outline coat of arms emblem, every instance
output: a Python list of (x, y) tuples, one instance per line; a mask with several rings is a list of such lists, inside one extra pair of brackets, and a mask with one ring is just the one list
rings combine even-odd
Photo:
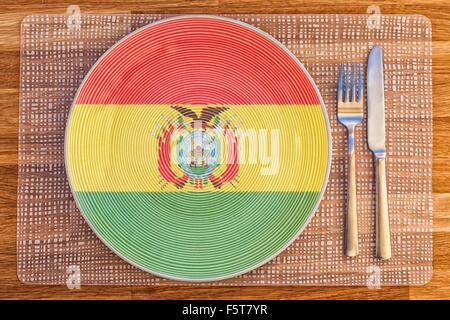
[[(206, 107), (201, 110), (200, 115), (188, 108), (180, 106), (170, 107), (178, 112), (178, 118), (170, 122), (165, 116), (166, 126), (160, 126), (162, 134), (158, 135), (158, 171), (165, 183), (171, 183), (181, 190), (189, 183), (196, 189), (202, 189), (210, 183), (215, 189), (220, 189), (224, 184), (229, 183), (235, 187), (233, 183), (237, 181), (239, 167), (238, 158), (238, 139), (235, 133), (237, 127), (232, 125), (232, 120), (221, 119), (220, 114), (228, 109), (227, 107), (213, 106)], [(176, 174), (171, 165), (173, 162), (182, 170), (182, 174)]]

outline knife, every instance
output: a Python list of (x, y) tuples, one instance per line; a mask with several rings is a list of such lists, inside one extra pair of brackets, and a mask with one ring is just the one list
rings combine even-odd
[(368, 62), (367, 79), (367, 89), (368, 121), (367, 125), (368, 135), (368, 145), (374, 154), (376, 161), (376, 249), (378, 258), (385, 260), (391, 258), (391, 248), (389, 218), (387, 187), (386, 178), (386, 171), (385, 124), (384, 88), (383, 73), (383, 65), (382, 50), (380, 46), (375, 46), (370, 53)]

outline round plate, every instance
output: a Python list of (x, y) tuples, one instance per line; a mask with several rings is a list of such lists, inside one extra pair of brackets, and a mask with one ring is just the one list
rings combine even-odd
[(140, 29), (121, 40), (104, 54), (89, 72), (78, 91), (70, 113), (66, 131), (66, 165), (71, 187), (78, 206), (91, 227), (107, 246), (128, 262), (156, 275), (178, 280), (199, 281), (219, 280), (241, 274), (264, 264), (285, 249), (300, 233), (311, 218), (322, 196), (328, 177), (330, 158), (330, 140), (327, 114), (317, 88), (300, 62), (279, 42), (267, 34), (247, 24), (226, 18), (210, 16), (183, 16), (163, 20)]

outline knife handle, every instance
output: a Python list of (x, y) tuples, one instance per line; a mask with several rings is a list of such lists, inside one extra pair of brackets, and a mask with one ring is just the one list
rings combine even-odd
[(348, 196), (347, 209), (345, 237), (346, 237), (346, 245), (345, 252), (346, 256), (350, 257), (354, 257), (358, 255), (358, 232), (357, 219), (356, 184), (356, 162), (354, 144), (354, 133), (353, 129), (349, 129), (349, 160), (348, 183)]
[(376, 162), (376, 243), (377, 257), (384, 260), (391, 258), (391, 252), (390, 229), (389, 220), (387, 187), (386, 178), (386, 174), (385, 157), (377, 157)]

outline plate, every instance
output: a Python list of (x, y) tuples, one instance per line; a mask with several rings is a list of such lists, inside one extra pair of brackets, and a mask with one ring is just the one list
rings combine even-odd
[(199, 15), (175, 17), (148, 25), (125, 37), (106, 52), (89, 71), (77, 93), (70, 112), (66, 130), (65, 151), (67, 172), (76, 203), (89, 225), (102, 241), (118, 255), (135, 266), (159, 276), (184, 281), (210, 281), (224, 279), (245, 273), (273, 259), (298, 237), (313, 215), (325, 189), (329, 171), (331, 143), (327, 113), (317, 88), (302, 64), (279, 42), (264, 32), (244, 23), (221, 17)]

